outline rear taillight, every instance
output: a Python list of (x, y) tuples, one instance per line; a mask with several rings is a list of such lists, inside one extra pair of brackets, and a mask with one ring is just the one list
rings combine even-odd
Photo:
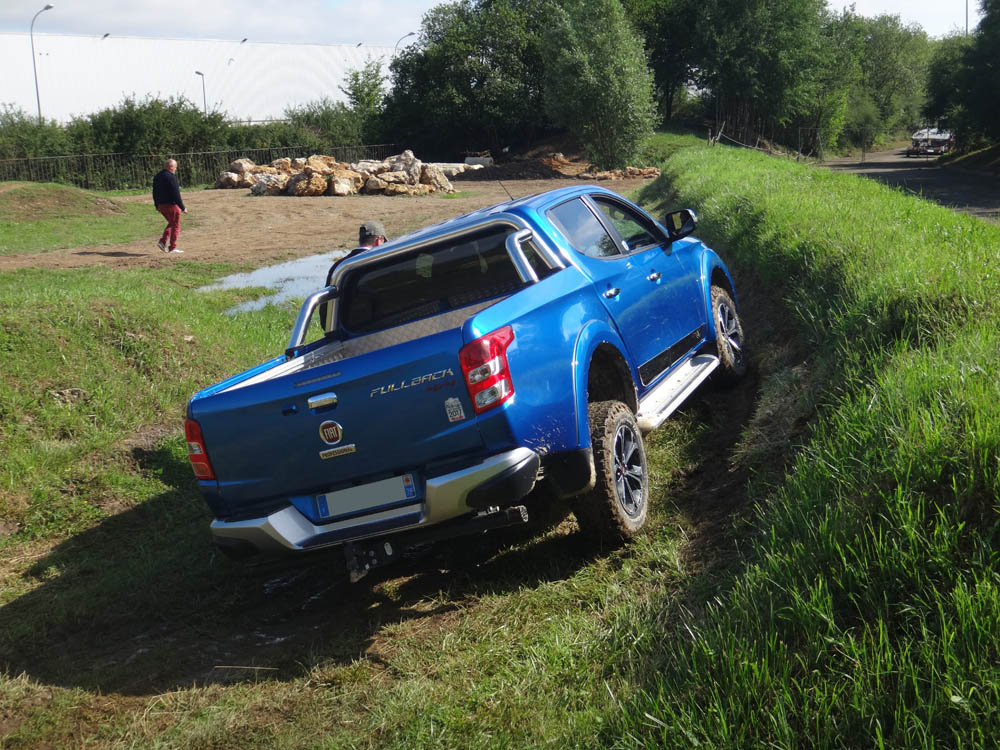
[(206, 449), (199, 424), (195, 420), (187, 419), (185, 423), (185, 431), (189, 457), (195, 476), (202, 480), (214, 480), (215, 476)]
[(463, 347), (458, 354), (466, 385), (475, 410), (477, 414), (499, 405), (514, 395), (514, 388), (507, 362), (507, 349), (514, 338), (514, 332), (510, 326), (506, 326), (473, 341)]

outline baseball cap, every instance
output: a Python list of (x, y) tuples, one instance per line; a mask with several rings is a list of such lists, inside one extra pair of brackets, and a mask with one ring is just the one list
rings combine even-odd
[(371, 236), (387, 238), (386, 230), (381, 222), (376, 220), (369, 220), (361, 224), (359, 231), (359, 237), (362, 241), (366, 238)]

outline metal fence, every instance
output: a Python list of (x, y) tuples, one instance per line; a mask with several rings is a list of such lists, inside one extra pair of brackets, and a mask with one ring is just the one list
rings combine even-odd
[(342, 162), (354, 162), (364, 159), (382, 160), (397, 152), (392, 144), (338, 146), (318, 151), (308, 151), (301, 147), (246, 149), (137, 156), (118, 153), (61, 156), (0, 160), (0, 181), (60, 182), (89, 189), (119, 190), (149, 187), (153, 174), (160, 170), (168, 157), (178, 160), (178, 177), (183, 185), (213, 184), (233, 160), (246, 157), (258, 164), (267, 164), (275, 159), (287, 157), (306, 157), (316, 152), (333, 157)]

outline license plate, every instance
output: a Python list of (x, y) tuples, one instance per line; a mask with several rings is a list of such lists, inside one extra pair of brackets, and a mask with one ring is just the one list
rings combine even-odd
[(405, 474), (400, 476), (316, 496), (316, 508), (318, 517), (328, 519), (379, 511), (416, 501), (419, 497), (416, 477), (412, 474)]

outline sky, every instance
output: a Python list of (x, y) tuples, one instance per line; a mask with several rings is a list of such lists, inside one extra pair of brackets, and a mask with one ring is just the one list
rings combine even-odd
[[(168, 0), (52, 0), (53, 8), (41, 14), (34, 23), (34, 33), (76, 34), (100, 37), (104, 34), (151, 37), (240, 40), (246, 38), (259, 42), (273, 42), (394, 46), (399, 39), (410, 32), (419, 32), (423, 13), (438, 4), (440, 0)], [(33, 16), (45, 6), (45, 0), (0, 0), (0, 32), (28, 32)], [(415, 39), (410, 38), (400, 42), (401, 48)]]
[(886, 14), (899, 16), (904, 23), (917, 23), (932, 37), (941, 37), (957, 31), (964, 32), (966, 27), (966, 8), (968, 8), (968, 27), (971, 34), (981, 17), (979, 0), (919, 0), (856, 0), (852, 2), (833, 2), (828, 0), (829, 7), (836, 12), (854, 5), (856, 14), (871, 17)]
[[(136, 36), (208, 39), (250, 39), (254, 41), (323, 44), (365, 44), (391, 46), (411, 31), (418, 32), (423, 14), (442, 0), (176, 0), (152, 2), (148, 0), (54, 0), (52, 9), (41, 15), (34, 24), (36, 33), (80, 34), (101, 36), (105, 33)], [(931, 36), (937, 37), (965, 29), (966, 0), (855, 0), (856, 12), (862, 15), (898, 14), (904, 22), (918, 24)], [(46, 5), (44, 0), (0, 0), (0, 32), (28, 32), (33, 15)], [(969, 28), (973, 30), (980, 17), (979, 0), (968, 0)], [(828, 0), (829, 7), (836, 12), (852, 3)], [(402, 39), (401, 47), (415, 40)]]

